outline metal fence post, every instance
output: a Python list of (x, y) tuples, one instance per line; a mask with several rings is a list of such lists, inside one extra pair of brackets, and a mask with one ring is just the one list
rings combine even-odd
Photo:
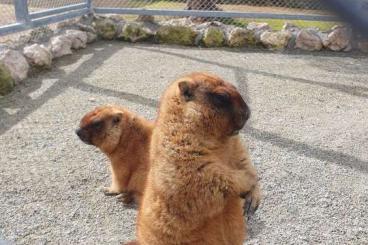
[(91, 13), (93, 9), (92, 8), (92, 0), (86, 0), (87, 7), (90, 13)]
[(30, 20), (28, 8), (27, 0), (14, 0), (14, 4), (16, 19), (17, 22), (21, 23), (25, 23), (30, 22)]

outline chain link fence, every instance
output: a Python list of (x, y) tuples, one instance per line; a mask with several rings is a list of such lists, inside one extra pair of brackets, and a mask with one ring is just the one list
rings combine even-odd
[(319, 14), (327, 9), (325, 7), (319, 0), (94, 0), (92, 4), (96, 7), (130, 8), (138, 8), (155, 9), (159, 8), (166, 9), (178, 9), (201, 10), (245, 11), (246, 12), (250, 11), (255, 12), (267, 12), (269, 11), (281, 13), (302, 13)]
[(28, 0), (28, 4), (30, 12), (35, 12), (35, 11), (48, 9), (61, 7), (85, 2), (84, 0)]
[[(197, 18), (195, 19), (213, 20), (222, 22), (226, 24), (230, 24), (240, 26), (244, 26), (251, 22), (266, 22), (275, 30), (280, 30), (285, 23), (288, 22), (303, 27), (316, 27), (323, 30), (327, 30), (337, 23), (334, 21), (326, 21), (330, 19), (333, 20), (334, 16), (328, 11), (326, 6), (320, 0), (93, 0), (93, 5), (98, 13), (100, 8), (107, 10), (100, 13), (106, 13), (120, 8), (125, 10), (124, 13), (131, 12), (128, 10), (141, 9), (146, 11), (155, 10), (155, 18), (159, 20), (164, 19), (175, 18), (175, 10), (179, 15), (179, 11), (216, 11), (217, 13), (211, 15), (211, 18)], [(228, 14), (241, 15), (246, 17), (224, 17)], [(164, 15), (160, 15), (161, 12), (166, 12), (171, 11), (170, 16)], [(181, 12), (180, 18), (186, 15)], [(131, 15), (126, 18), (136, 18)]]
[[(29, 16), (36, 15), (40, 12), (47, 10), (58, 9), (65, 7), (91, 3), (93, 8), (100, 14), (99, 10), (105, 10), (100, 13), (107, 13), (111, 12), (129, 14), (124, 17), (130, 19), (136, 18), (140, 11), (155, 10), (154, 14), (157, 20), (189, 16), (194, 12), (212, 12), (210, 17), (196, 19), (215, 20), (228, 24), (243, 26), (250, 22), (256, 21), (261, 22), (266, 22), (275, 30), (281, 29), (285, 22), (290, 22), (301, 27), (316, 27), (322, 29), (327, 29), (336, 23), (326, 21), (331, 15), (321, 1), (317, 0), (94, 0), (90, 1), (86, 0), (27, 0)], [(11, 24), (16, 23), (16, 14), (14, 8), (14, 3), (18, 1), (27, 1), (25, 0), (0, 0), (0, 27)], [(5, 38), (0, 31), (0, 43), (9, 38), (9, 35)], [(241, 15), (245, 17), (226, 17), (226, 14)], [(20, 36), (23, 33), (19, 32), (10, 36)], [(327, 17), (322, 22), (320, 17)], [(186, 16), (184, 12), (189, 12)], [(114, 10), (122, 10), (117, 12)], [(178, 12), (178, 16), (174, 15)], [(52, 27), (56, 25), (48, 25)]]

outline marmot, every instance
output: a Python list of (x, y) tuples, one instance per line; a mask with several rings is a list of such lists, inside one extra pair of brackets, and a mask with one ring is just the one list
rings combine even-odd
[(246, 236), (245, 223), (243, 216), (243, 201), (240, 197), (251, 199), (252, 206), (256, 208), (259, 202), (259, 191), (256, 172), (249, 159), (247, 152), (241, 144), (238, 134), (243, 127), (250, 115), (250, 110), (235, 87), (218, 77), (203, 73), (193, 73), (174, 82), (168, 87), (161, 98), (158, 116), (151, 140), (150, 153), (151, 164), (146, 184), (145, 193), (139, 211), (137, 221), (137, 240), (131, 244), (150, 245), (207, 245), (233, 245), (242, 244)]
[(112, 178), (112, 183), (110, 187), (105, 187), (103, 192), (107, 195), (117, 195), (123, 193), (122, 199), (125, 204), (129, 204), (133, 200), (137, 203), (139, 203), (143, 193), (145, 182), (149, 168), (149, 146), (154, 125), (153, 123), (131, 112), (124, 108), (110, 105), (98, 107), (88, 113), (81, 119), (80, 126), (75, 132), (83, 142), (97, 147), (110, 159), (111, 163), (110, 167)]

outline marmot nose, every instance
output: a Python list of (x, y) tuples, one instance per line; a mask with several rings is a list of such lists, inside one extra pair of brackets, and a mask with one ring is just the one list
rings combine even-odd
[(81, 140), (85, 143), (90, 145), (92, 144), (91, 140), (91, 136), (89, 135), (88, 131), (84, 130), (86, 129), (80, 128), (78, 129), (76, 129), (75, 132), (80, 139)]
[(75, 132), (80, 139), (82, 136), (82, 131), (79, 127), (79, 129), (76, 129)]
[(250, 110), (248, 106), (244, 101), (241, 105), (241, 108), (237, 110), (235, 118), (235, 127), (234, 131), (238, 131), (242, 129), (243, 128), (245, 124), (248, 120), (250, 116)]

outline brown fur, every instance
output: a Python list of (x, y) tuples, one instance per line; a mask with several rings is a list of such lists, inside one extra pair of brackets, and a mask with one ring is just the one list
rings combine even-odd
[(253, 198), (254, 206), (259, 204), (259, 191), (256, 172), (249, 159), (248, 153), (243, 147), (237, 134), (249, 117), (249, 109), (235, 88), (228, 83), (217, 77), (202, 73), (195, 73), (175, 81), (166, 91), (161, 100), (158, 118), (153, 132), (150, 151), (151, 165), (147, 180), (145, 192), (138, 216), (137, 227), (137, 239), (140, 245), (233, 245), (242, 244), (246, 236), (241, 196)]
[(136, 241), (129, 241), (131, 242), (123, 243), (123, 245), (138, 245), (140, 244)]
[(143, 193), (146, 178), (149, 168), (149, 145), (151, 138), (153, 127), (153, 123), (121, 107), (108, 105), (98, 107), (84, 116), (80, 123), (80, 127), (77, 131), (78, 136), (87, 144), (91, 144), (97, 147), (109, 158), (111, 162), (110, 166), (112, 178), (112, 185), (104, 190), (106, 195), (115, 195), (121, 193), (125, 193), (123, 199), (124, 203), (128, 203), (132, 201), (139, 203)]

